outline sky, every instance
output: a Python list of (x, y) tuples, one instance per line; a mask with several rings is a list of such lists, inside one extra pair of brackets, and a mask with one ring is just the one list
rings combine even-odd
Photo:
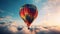
[(0, 22), (8, 22), (6, 23), (11, 22), (15, 22), (20, 25), (25, 25), (26, 27), (26, 25), (22, 19), (21, 18), (19, 14), (20, 10), (21, 7), (25, 4), (33, 4), (37, 7), (38, 13), (38, 14), (37, 18), (33, 21), (31, 25), (36, 25), (49, 26), (57, 26), (55, 25), (60, 26), (60, 9), (59, 11), (60, 7), (60, 3), (59, 5), (60, 1), (58, 0), (25, 0), (27, 1), (23, 0), (0, 0)]
[[(0, 0), (0, 34), (8, 34), (9, 33), (9, 34), (31, 34), (32, 33), (32, 34), (60, 34), (60, 0)], [(20, 17), (19, 12), (20, 12), (20, 8), (21, 8), (21, 6), (23, 6), (24, 4), (34, 4), (37, 7), (37, 10), (38, 10), (38, 15), (37, 18), (33, 21), (33, 23), (31, 24), (32, 28), (29, 30), (25, 26), (27, 26), (24, 21), (22, 20), (22, 18)], [(33, 27), (33, 26), (35, 26)], [(20, 28), (21, 27), (21, 28)], [(34, 27), (35, 27), (35, 28)], [(33, 29), (34, 28), (34, 29)]]
[[(19, 14), (20, 10), (21, 7), (25, 4), (32, 4), (36, 5), (37, 9), (38, 9), (38, 13), (40, 12), (41, 13), (40, 15), (42, 18), (44, 14), (41, 12), (43, 11), (39, 11), (41, 8), (44, 2), (46, 2), (46, 0), (36, 0), (38, 1), (34, 0), (25, 0), (27, 1), (23, 0), (0, 0), (0, 16), (1, 20), (0, 18), (1, 22), (3, 21), (4, 22), (17, 21), (19, 23), (24, 23), (24, 22), (21, 18)], [(40, 14), (38, 14), (38, 15), (39, 15)], [(41, 20), (41, 19), (40, 18), (40, 20)]]

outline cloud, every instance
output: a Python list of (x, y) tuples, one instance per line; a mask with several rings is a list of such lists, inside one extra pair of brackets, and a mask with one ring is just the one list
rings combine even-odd
[(8, 19), (13, 17), (10, 16), (6, 16), (5, 18), (9, 18)]
[(7, 22), (12, 21), (12, 16), (7, 16), (9, 15), (5, 16), (1, 16), (0, 18), (0, 22)]
[[(60, 0), (49, 0), (46, 2), (44, 2), (42, 8), (41, 8), (37, 18), (34, 22), (34, 24), (38, 24), (45, 26), (52, 26), (59, 25), (60, 27)], [(36, 23), (36, 22), (37, 22), (38, 23)]]
[(3, 20), (3, 18), (0, 18), (0, 20)]
[[(38, 31), (36, 31), (37, 29), (33, 30), (36, 34), (60, 34), (60, 29), (59, 29), (60, 27), (57, 26), (49, 26), (49, 27), (46, 27), (46, 28), (42, 26), (42, 28), (38, 28)], [(47, 28), (47, 29), (46, 29)], [(40, 29), (40, 30), (39, 30)]]
[[(1, 23), (0, 21), (0, 34), (12, 34), (17, 32), (18, 31), (17, 27), (18, 28), (15, 22), (9, 23), (7, 23), (3, 22)], [(1, 24), (3, 23), (5, 24)]]
[(20, 30), (19, 31), (20, 27), (18, 30), (18, 24), (15, 22), (11, 22), (13, 23), (8, 23), (0, 24), (0, 34), (60, 34), (60, 26), (48, 26), (46, 27), (42, 26), (38, 26), (38, 27), (37, 29), (37, 25), (33, 28), (28, 29), (27, 27), (20, 28), (22, 29)]

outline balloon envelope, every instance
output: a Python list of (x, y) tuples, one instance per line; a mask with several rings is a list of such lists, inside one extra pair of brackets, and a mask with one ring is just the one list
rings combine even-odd
[(21, 17), (27, 25), (29, 27), (33, 21), (37, 16), (38, 12), (36, 6), (31, 4), (26, 4), (22, 6), (20, 10), (20, 13), (19, 13)]

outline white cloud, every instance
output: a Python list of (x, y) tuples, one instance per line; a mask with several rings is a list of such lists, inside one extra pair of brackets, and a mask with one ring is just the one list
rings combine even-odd
[(49, 26), (55, 25), (59, 25), (60, 23), (60, 12), (59, 8), (60, 10), (60, 5), (56, 5), (60, 2), (59, 0), (48, 0), (50, 1), (46, 2), (46, 6), (45, 4), (43, 8), (42, 6), (42, 11), (44, 12), (45, 11), (47, 13), (44, 18), (44, 21), (42, 21), (46, 23), (46, 25), (51, 25)]
[[(33, 23), (34, 24), (45, 26), (52, 26), (59, 25), (60, 27), (60, 0), (47, 0), (49, 1), (45, 2), (43, 6), (40, 11), (43, 11), (42, 12), (42, 13), (41, 15), (39, 11), (39, 13), (38, 16)], [(42, 17), (40, 16), (43, 15)], [(37, 22), (37, 23), (36, 24), (36, 22)]]

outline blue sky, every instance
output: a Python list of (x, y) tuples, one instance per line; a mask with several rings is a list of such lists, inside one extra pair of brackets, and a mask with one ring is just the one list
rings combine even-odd
[[(36, 5), (38, 10), (40, 9), (41, 9), (42, 6), (45, 1), (46, 3), (46, 0), (0, 0), (0, 17), (7, 17), (5, 16), (13, 17), (9, 19), (14, 20), (20, 20), (21, 23), (23, 21), (20, 17), (19, 15), (20, 7), (25, 4), (32, 4)], [(39, 12), (40, 11), (38, 11), (38, 12)]]
[(53, 0), (0, 0), (0, 22), (7, 22), (7, 23), (16, 21), (16, 23), (18, 23), (19, 25), (19, 23), (23, 24), (24, 22), (19, 15), (20, 10), (21, 6), (23, 6), (25, 4), (32, 4), (36, 5), (36, 6), (38, 10), (38, 15), (36, 19), (34, 20), (32, 24), (34, 25), (38, 24), (36, 25), (44, 25), (42, 26), (51, 25), (49, 26), (54, 25), (59, 25), (60, 23), (60, 19), (59, 21), (60, 17), (59, 19), (60, 15), (60, 11), (59, 8), (60, 10), (60, 5), (59, 0), (56, 1), (56, 0), (51, 1)]

